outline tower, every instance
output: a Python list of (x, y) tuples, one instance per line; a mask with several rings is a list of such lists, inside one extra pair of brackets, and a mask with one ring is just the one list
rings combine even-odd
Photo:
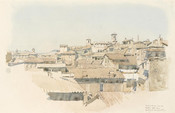
[(117, 34), (116, 33), (112, 33), (111, 36), (112, 38), (112, 42), (116, 42), (116, 38)]
[(159, 40), (162, 41), (163, 39), (160, 33), (159, 38)]
[(91, 39), (86, 39), (86, 45), (91, 45)]
[(35, 49), (33, 48), (32, 47), (32, 52), (35, 53)]

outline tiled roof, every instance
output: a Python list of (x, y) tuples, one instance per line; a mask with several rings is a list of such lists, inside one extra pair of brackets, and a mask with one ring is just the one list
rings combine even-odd
[(161, 51), (165, 51), (165, 49), (163, 48), (151, 48), (146, 50), (147, 51), (158, 51), (156, 52)]
[(68, 70), (73, 73), (74, 73), (75, 78), (81, 78), (87, 76), (85, 77), (92, 78), (109, 78), (109, 77), (114, 75), (115, 74), (117, 75), (113, 78), (124, 78), (123, 74), (121, 72), (117, 71), (114, 70), (116, 69), (110, 68), (99, 68), (87, 69), (76, 68)]
[(89, 58), (82, 58), (84, 59), (80, 59), (76, 62), (78, 63), (78, 67), (83, 68), (92, 68), (103, 67), (102, 62), (102, 60), (93, 60)]
[(59, 53), (57, 54), (66, 55), (71, 55), (69, 54), (74, 55), (75, 55), (75, 51), (66, 51), (68, 52)]
[(38, 64), (37, 67), (65, 67), (65, 64)]
[(25, 55), (25, 56), (28, 55), (32, 55), (32, 54), (36, 55), (37, 53), (26, 51), (22, 52), (12, 54), (14, 55), (22, 55), (20, 56)]
[(97, 53), (93, 53), (92, 56), (103, 56), (107, 53), (101, 52)]
[[(137, 61), (135, 56), (124, 56), (123, 54), (109, 53), (111, 54), (106, 54), (106, 55), (109, 59), (113, 61), (114, 64), (127, 65), (136, 65), (137, 63)], [(120, 60), (124, 60), (125, 61), (120, 61)]]
[(166, 40), (161, 41), (162, 44), (168, 46), (168, 41)]
[(44, 58), (40, 58), (45, 62), (56, 62), (56, 58), (52, 58), (51, 56), (51, 58), (47, 58), (43, 57)]
[(26, 59), (25, 58), (24, 62), (29, 63), (37, 63), (50, 62), (56, 62), (56, 59), (54, 58), (47, 58), (43, 57), (39, 58), (33, 57), (31, 57)]
[(127, 59), (123, 54), (115, 53), (107, 53), (106, 56), (111, 60), (126, 59)]
[(40, 58), (28, 58), (24, 60), (24, 62), (29, 63), (42, 63), (44, 61)]
[(136, 56), (126, 56), (128, 60), (129, 60), (128, 65), (137, 65), (137, 61)]
[(48, 92), (60, 92), (64, 93), (71, 92), (82, 92), (84, 91), (82, 87), (73, 79), (70, 80), (65, 78), (66, 79), (59, 77), (57, 77), (57, 79), (52, 78), (46, 75), (48, 74), (46, 72), (44, 76), (42, 72), (42, 74), (37, 73), (35, 74), (34, 74), (32, 78), (34, 83), (38, 85), (39, 87)]
[(91, 48), (91, 45), (88, 45), (84, 46), (80, 46), (70, 47), (70, 49), (75, 51), (88, 49)]

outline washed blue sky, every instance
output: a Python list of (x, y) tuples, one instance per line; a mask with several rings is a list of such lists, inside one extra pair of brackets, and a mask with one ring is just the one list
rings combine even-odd
[(165, 38), (167, 38), (168, 27), (168, 23), (166, 13), (162, 10), (158, 8), (144, 5), (126, 4), (72, 4), (74, 5), (69, 4), (59, 5), (60, 4), (47, 5), (36, 3), (35, 4), (21, 5), (17, 5), (13, 7), (17, 9), (12, 18), (13, 26), (12, 33), (13, 35), (11, 45), (9, 48), (13, 50), (18, 49), (25, 50), (30, 50), (35, 47), (36, 51), (47, 51), (55, 49), (58, 49), (60, 44), (77, 45), (81, 45), (85, 44), (85, 39), (90, 38), (94, 41), (110, 41), (111, 39), (110, 33), (118, 33), (117, 40), (122, 41), (125, 37), (137, 39), (137, 35), (139, 34), (140, 40), (153, 39), (157, 38), (160, 34)]

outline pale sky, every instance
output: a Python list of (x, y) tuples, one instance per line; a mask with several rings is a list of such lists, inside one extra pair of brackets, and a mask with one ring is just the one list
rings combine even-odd
[(85, 40), (90, 37), (94, 41), (110, 41), (111, 39), (110, 33), (118, 33), (117, 40), (121, 42), (125, 37), (130, 38), (134, 38), (136, 41), (139, 34), (140, 40), (153, 39), (157, 38), (161, 34), (163, 38), (167, 38), (168, 26), (168, 22), (166, 14), (164, 11), (158, 8), (144, 5), (124, 4), (71, 4), (67, 4), (62, 5), (56, 4), (50, 5), (46, 5), (38, 3), (34, 3), (36, 4), (20, 5), (18, 4), (14, 5), (15, 12), (12, 19), (13, 25), (13, 29), (11, 46), (9, 48), (12, 50), (18, 49), (21, 50), (30, 50), (33, 48), (35, 48), (37, 52), (44, 51), (49, 51), (55, 49), (59, 49), (59, 44), (77, 45), (81, 45), (85, 44)]

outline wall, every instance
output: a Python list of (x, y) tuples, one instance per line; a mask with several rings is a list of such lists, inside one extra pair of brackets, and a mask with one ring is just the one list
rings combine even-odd
[(149, 72), (150, 70), (149, 77), (149, 90), (152, 91), (156, 91), (163, 90), (167, 88), (167, 80), (168, 76), (167, 69), (168, 71), (167, 65), (167, 61), (165, 60), (162, 61), (157, 59), (157, 60), (150, 61), (150, 68)]
[[(119, 92), (123, 91), (123, 84), (121, 83), (104, 83), (103, 86), (103, 91), (101, 92)], [(100, 83), (92, 83), (90, 84), (80, 84), (81, 87), (86, 91), (90, 93), (94, 96), (96, 93), (100, 92)]]
[(61, 57), (62, 61), (63, 61), (67, 64), (71, 63), (71, 65), (74, 65), (75, 60), (76, 56), (76, 55), (62, 55)]
[(83, 100), (83, 93), (70, 93), (72, 92), (65, 93), (51, 92), (48, 93), (50, 99), (53, 100), (66, 101), (79, 101)]

